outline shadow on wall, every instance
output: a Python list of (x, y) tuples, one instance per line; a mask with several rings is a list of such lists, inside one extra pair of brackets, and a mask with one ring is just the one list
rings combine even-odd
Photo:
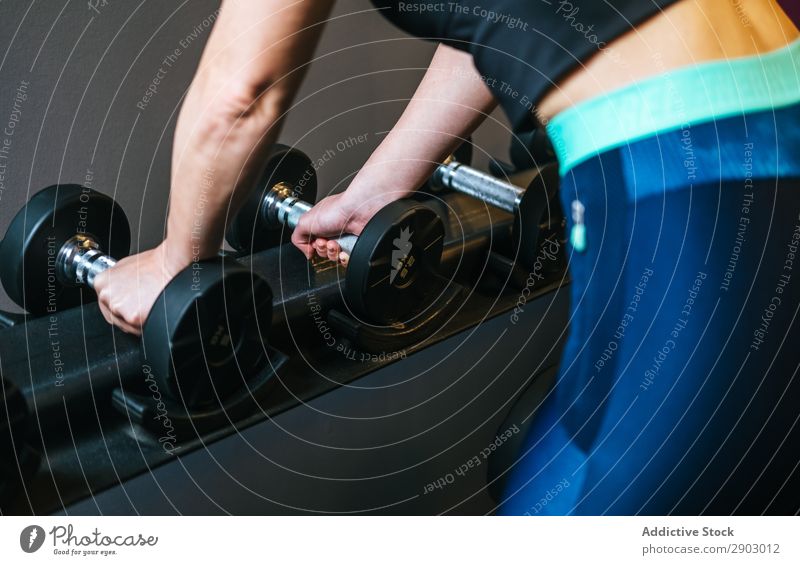
[[(0, 139), (0, 230), (5, 230), (11, 218), (33, 192), (56, 182), (80, 182), (115, 197), (127, 212), (133, 228), (134, 250), (150, 248), (161, 240), (166, 213), (172, 133), (182, 95), (189, 84), (218, 10), (218, 0), (143, 0), (139, 2), (113, 2), (94, 0), (88, 3), (3, 2), (0, 7), (0, 120), (12, 127)], [(280, 139), (285, 143), (297, 143), (314, 159), (328, 158), (319, 171), (321, 193), (343, 188), (401, 113), (430, 59), (434, 46), (402, 34), (375, 12), (369, 0), (338, 0), (334, 19), (326, 29), (313, 64)], [(493, 146), (493, 152), (506, 152), (502, 127), (489, 127), (478, 141)], [(0, 296), (0, 308), (14, 309), (4, 295)]]

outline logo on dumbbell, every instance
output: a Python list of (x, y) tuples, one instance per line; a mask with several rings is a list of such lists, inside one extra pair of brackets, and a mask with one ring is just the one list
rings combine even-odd
[(23, 529), (20, 535), (20, 545), (22, 550), (27, 553), (33, 553), (40, 549), (45, 540), (45, 533), (42, 527), (35, 525), (31, 525)]
[(408, 276), (409, 270), (413, 265), (415, 260), (411, 253), (413, 246), (411, 239), (413, 233), (408, 226), (401, 230), (399, 237), (392, 240), (395, 247), (392, 253), (392, 270), (390, 276), (390, 284), (393, 284), (398, 274), (402, 280)]
[(229, 332), (224, 324), (218, 324), (217, 328), (210, 340), (210, 346), (225, 348), (230, 347), (232, 340)]

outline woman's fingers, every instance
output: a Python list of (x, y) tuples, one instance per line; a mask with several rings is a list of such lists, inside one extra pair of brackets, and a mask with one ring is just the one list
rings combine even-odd
[(350, 216), (342, 213), (340, 202), (340, 195), (333, 195), (325, 198), (300, 218), (299, 222), (292, 235), (292, 243), (302, 251), (309, 260), (315, 254), (321, 258), (337, 262), (342, 261), (341, 254), (341, 249), (337, 241), (329, 238), (341, 232), (348, 232)]
[(327, 242), (326, 249), (326, 256), (329, 260), (334, 261), (338, 261), (340, 256), (341, 250), (339, 244), (335, 241), (332, 240)]
[(314, 240), (313, 245), (317, 255), (323, 258), (328, 258), (327, 247), (327, 240), (323, 238), (318, 238)]
[(102, 315), (106, 321), (108, 323), (112, 325), (114, 324), (114, 318), (110, 311), (108, 309), (102, 302), (99, 303), (100, 307), (100, 310)]
[(136, 326), (129, 323), (123, 318), (115, 315), (114, 318), (115, 322), (113, 323), (124, 332), (132, 335), (139, 336), (141, 335), (141, 328)]
[(308, 260), (312, 258), (316, 250), (313, 245), (313, 242), (309, 240), (309, 235), (297, 229), (292, 234), (291, 239), (292, 243), (301, 251)]
[(101, 313), (106, 321), (110, 324), (116, 326), (126, 333), (138, 336), (141, 335), (141, 328), (131, 324), (121, 315), (113, 310), (108, 304), (101, 300), (99, 302)]

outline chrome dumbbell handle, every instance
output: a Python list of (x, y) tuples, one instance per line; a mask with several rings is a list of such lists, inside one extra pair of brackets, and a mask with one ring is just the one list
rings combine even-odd
[(90, 235), (78, 234), (71, 238), (62, 246), (57, 255), (55, 265), (56, 277), (61, 284), (68, 286), (87, 286), (94, 289), (94, 281), (99, 274), (115, 266), (117, 261), (101, 251), (98, 244)]
[(496, 207), (511, 213), (515, 213), (519, 207), (521, 199), (524, 194), (524, 190), (509, 183), (504, 182), (488, 174), (450, 159), (436, 169), (432, 177), (433, 184), (439, 188), (448, 188), (476, 198)]
[[(292, 186), (287, 183), (281, 182), (272, 187), (264, 199), (261, 211), (263, 218), (270, 223), (279, 223), (292, 229), (296, 228), (301, 217), (314, 206), (293, 196)], [(354, 235), (344, 235), (336, 240), (344, 254), (350, 256), (358, 238)]]

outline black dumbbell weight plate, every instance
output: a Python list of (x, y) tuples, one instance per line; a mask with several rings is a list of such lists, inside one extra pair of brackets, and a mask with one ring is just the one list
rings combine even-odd
[(440, 216), (424, 205), (408, 200), (402, 200), (391, 203), (376, 213), (359, 236), (348, 263), (345, 288), (345, 301), (359, 318), (378, 325), (407, 322), (418, 313), (428, 307), (442, 291), (443, 283), (438, 273), (443, 246), (444, 226)]
[(25, 207), (19, 211), (12, 221), (0, 246), (0, 279), (6, 292), (15, 303), (35, 315), (63, 310), (96, 299), (94, 292), (86, 292), (82, 298), (80, 288), (60, 285), (55, 276), (55, 259), (63, 244), (77, 234), (91, 235), (103, 252), (117, 259), (127, 256), (130, 248), (130, 228), (123, 210), (109, 197), (79, 185), (66, 184), (47, 187), (33, 196)]
[(293, 194), (296, 198), (312, 203), (316, 202), (317, 192), (317, 181), (313, 163), (303, 152), (281, 144), (275, 144), (264, 168), (264, 172), (256, 188), (251, 191), (237, 214), (231, 222), (226, 233), (227, 242), (236, 250), (253, 253), (278, 246), (289, 241), (291, 230), (282, 226), (269, 226), (261, 215), (262, 204), (267, 193), (272, 187), (281, 182), (285, 182), (293, 186)]
[(267, 365), (266, 343), (261, 338), (269, 332), (272, 315), (272, 294), (268, 284), (243, 266), (219, 258), (198, 263), (178, 274), (159, 296), (143, 329), (143, 342), (146, 360), (159, 384), (175, 397), (182, 399), (186, 406), (195, 407), (218, 403), (244, 387), (244, 376), (254, 376)]
[(550, 164), (541, 169), (528, 186), (519, 204), (519, 208), (515, 218), (512, 234), (512, 240), (515, 248), (516, 260), (520, 265), (530, 268), (535, 264), (539, 250), (539, 225), (548, 220), (548, 214), (554, 213), (559, 184), (559, 176), (557, 164)]

